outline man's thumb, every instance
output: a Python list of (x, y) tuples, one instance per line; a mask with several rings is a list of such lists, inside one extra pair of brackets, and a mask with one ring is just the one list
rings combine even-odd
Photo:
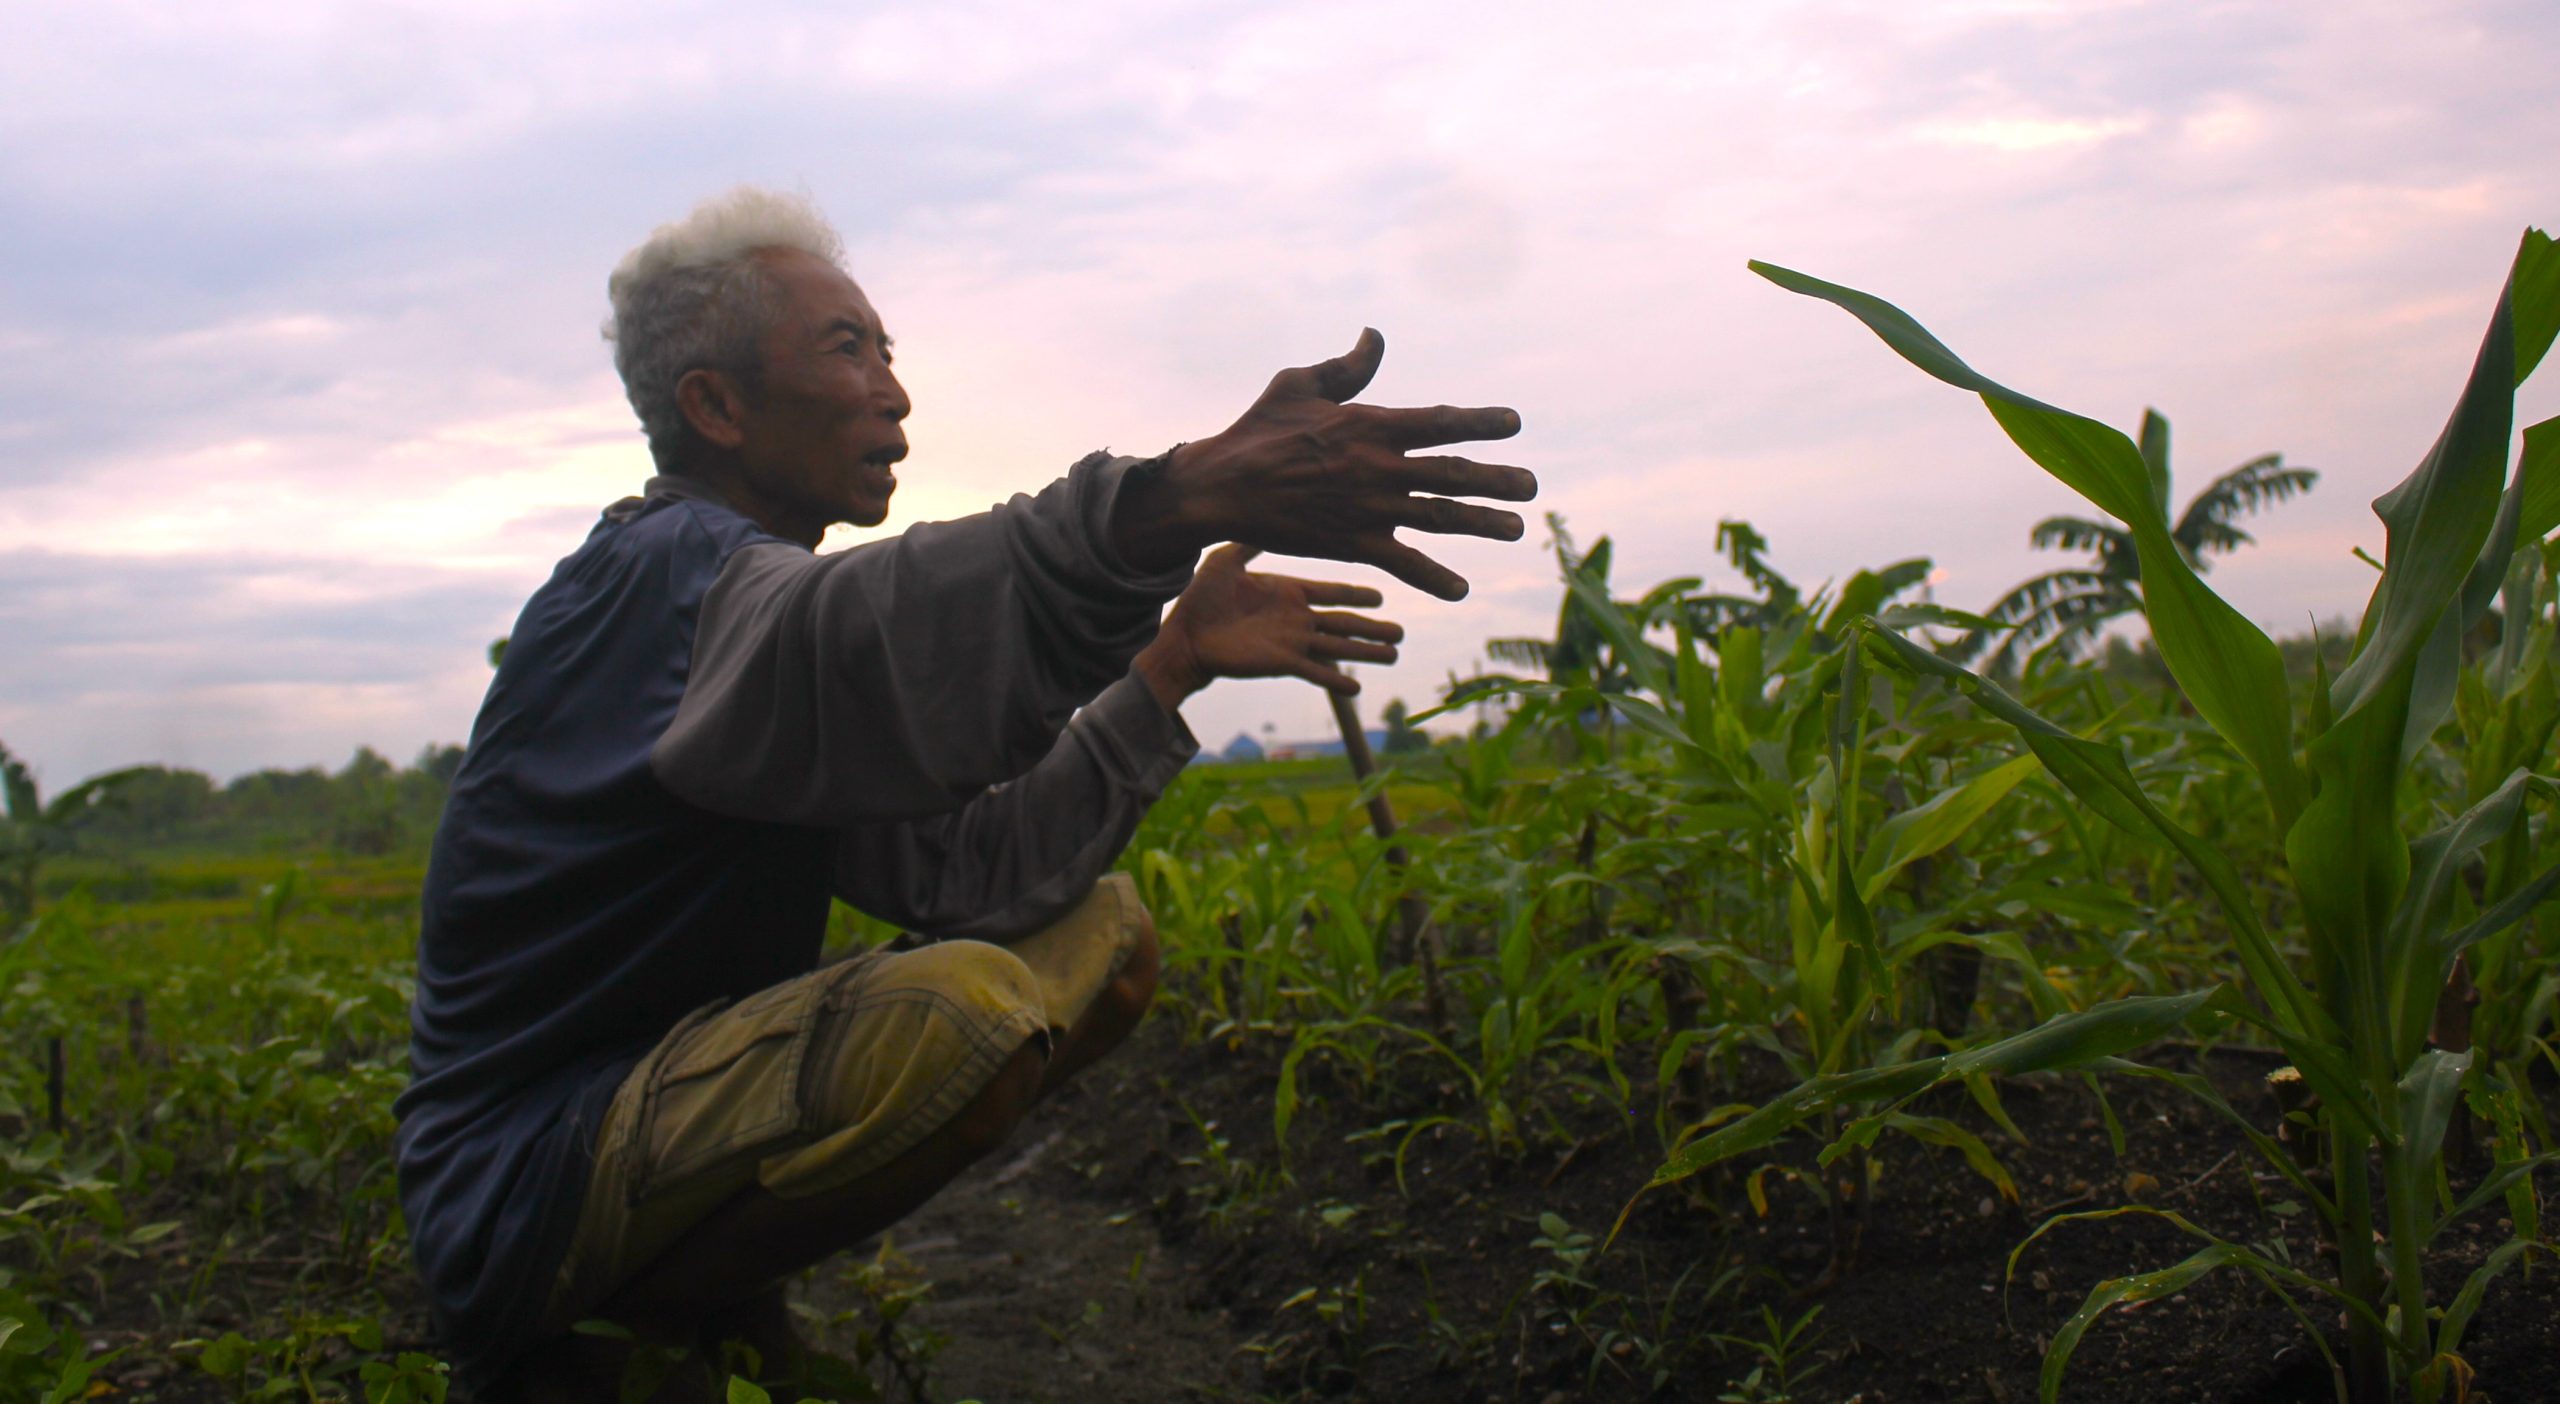
[(1382, 361), (1385, 341), (1375, 328), (1364, 328), (1350, 351), (1344, 355), (1318, 364), (1314, 368), (1318, 391), (1324, 398), (1337, 404), (1347, 402), (1362, 392), (1372, 380)]

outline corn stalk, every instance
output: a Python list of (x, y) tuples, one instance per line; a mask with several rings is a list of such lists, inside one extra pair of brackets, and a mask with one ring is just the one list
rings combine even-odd
[[(2197, 576), (2168, 523), (2165, 458), (2108, 426), (2030, 398), (1979, 374), (1900, 309), (1867, 294), (1762, 263), (1752, 267), (1781, 287), (1842, 306), (1920, 370), (1976, 394), (2027, 456), (2125, 527), (2139, 560), (2144, 606), (2161, 657), (2194, 710), (2246, 760), (2279, 833), (2309, 959), (2301, 970), (2267, 928), (2247, 885), (2226, 855), (2176, 823), (2141, 790), (2119, 750), (2049, 723), (1988, 681), (1881, 625), (1866, 626), (1879, 662), (1947, 680), (2014, 730), (2056, 780), (2117, 829), (2176, 849), (2202, 876), (2229, 927), (2248, 987), (2211, 1001), (2276, 1042), (2318, 1095), (2333, 1191), (2326, 1194), (2267, 1137), (2252, 1137), (2323, 1216), (2340, 1248), (2338, 1282), (2323, 1282), (2178, 1221), (2208, 1245), (2173, 1270), (2101, 1284), (2053, 1342), (2042, 1389), (2053, 1400), (2078, 1334), (2113, 1301), (2171, 1293), (2211, 1269), (2239, 1268), (2273, 1287), (2327, 1291), (2346, 1306), (2348, 1351), (2339, 1386), (2351, 1404), (2379, 1404), (2401, 1386), (2430, 1402), (2467, 1377), (2459, 1340), (2488, 1280), (2528, 1250), (2521, 1238), (2492, 1254), (2439, 1319), (2431, 1315), (2422, 1270), (2425, 1246), (2445, 1224), (2488, 1204), (2551, 1157), (2509, 1153), (2467, 1197), (2443, 1213), (2434, 1192), (2470, 1054), (2426, 1047), (2440, 992), (2463, 950), (2513, 925), (2560, 886), (2560, 866), (2531, 877), (2470, 922), (2454, 921), (2459, 873), (2522, 823), (2528, 793), (2552, 784), (2520, 767), (2453, 821), (2412, 838), (2399, 828), (2408, 763), (2453, 710), (2463, 637), (2495, 601), (2516, 551), (2560, 524), (2560, 471), (2550, 422), (2526, 431), (2527, 452), (2509, 474), (2514, 393), (2560, 331), (2560, 247), (2528, 229), (2450, 422), (2415, 472), (2375, 502), (2389, 547), (2350, 660), (2332, 684), (2324, 675), (2297, 710), (2276, 645)], [(2198, 1011), (2208, 991), (2184, 1004), (2129, 999), (2064, 1016), (2032, 1032), (1932, 1062), (1823, 1078), (1682, 1148), (1657, 1175), (1658, 1184), (1764, 1143), (1788, 1125), (1844, 1101), (1903, 1100), (1948, 1078), (2098, 1063), (2138, 1045), (2125, 1036)]]

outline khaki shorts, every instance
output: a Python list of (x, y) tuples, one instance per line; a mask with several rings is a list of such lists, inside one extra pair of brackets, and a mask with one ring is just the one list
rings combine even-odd
[(1073, 1026), (1127, 959), (1147, 917), (1127, 876), (1113, 873), (1061, 922), (1007, 948), (968, 940), (868, 951), (728, 1004), (707, 1005), (682, 1021), (626, 1076), (603, 1119), (577, 1234), (553, 1287), (541, 1333), (558, 1334), (589, 1313), (720, 1205), (753, 1184), (785, 1199), (820, 1194), (877, 1171), (945, 1124), (974, 1098), (1027, 1039), (1052, 1037)]

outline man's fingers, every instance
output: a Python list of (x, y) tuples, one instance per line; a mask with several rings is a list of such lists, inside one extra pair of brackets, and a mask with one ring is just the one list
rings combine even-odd
[(1214, 568), (1240, 570), (1262, 552), (1260, 547), (1243, 543), (1228, 543), (1217, 548), (1202, 564), (1198, 573), (1204, 573)]
[(1410, 527), (1439, 534), (1463, 534), (1508, 541), (1521, 539), (1525, 528), (1522, 518), (1515, 513), (1439, 497), (1407, 497), (1389, 503), (1384, 515), (1397, 526)]
[(1343, 637), (1375, 640), (1391, 644), (1400, 642), (1404, 635), (1404, 629), (1396, 622), (1340, 611), (1326, 611), (1315, 614), (1315, 627), (1319, 633)]
[(1332, 581), (1302, 580), (1290, 577), (1300, 587), (1304, 600), (1311, 605), (1375, 608), (1383, 604), (1384, 598), (1381, 592), (1372, 587)]
[(1351, 400), (1367, 387), (1382, 362), (1384, 347), (1383, 336), (1373, 328), (1364, 328), (1349, 353), (1309, 367), (1317, 394), (1337, 404)]
[(1476, 497), (1507, 501), (1529, 501), (1536, 497), (1539, 485), (1535, 474), (1527, 469), (1451, 456), (1407, 457), (1394, 463), (1389, 471), (1400, 488), (1455, 497)]
[(1466, 597), (1469, 583), (1461, 576), (1420, 551), (1389, 537), (1365, 546), (1354, 559), (1381, 568), (1405, 583), (1443, 600), (1456, 601)]
[(1506, 407), (1464, 408), (1444, 405), (1424, 408), (1366, 407), (1361, 418), (1384, 445), (1403, 451), (1469, 441), (1507, 439), (1519, 432), (1522, 423), (1517, 412)]
[(1391, 644), (1319, 633), (1310, 639), (1308, 646), (1310, 656), (1317, 658), (1392, 665), (1398, 658), (1398, 650)]

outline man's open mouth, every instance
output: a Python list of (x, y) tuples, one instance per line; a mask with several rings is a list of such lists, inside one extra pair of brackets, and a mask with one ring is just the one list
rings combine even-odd
[(902, 443), (883, 446), (863, 455), (860, 461), (874, 467), (886, 470), (907, 456), (908, 450), (906, 445)]

